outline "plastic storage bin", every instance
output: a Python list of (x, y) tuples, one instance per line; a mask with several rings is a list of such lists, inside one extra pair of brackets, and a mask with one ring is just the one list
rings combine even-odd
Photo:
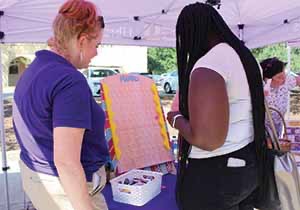
[[(112, 187), (113, 199), (116, 201), (137, 206), (142, 206), (160, 193), (161, 189), (162, 173), (155, 172), (151, 171), (139, 170), (135, 170), (128, 171), (128, 172), (115, 178), (110, 181)], [(126, 178), (132, 180), (135, 178), (143, 178), (143, 175), (149, 176), (153, 176), (155, 178), (152, 180), (150, 180), (146, 183), (140, 186), (136, 185), (131, 185), (123, 183)]]

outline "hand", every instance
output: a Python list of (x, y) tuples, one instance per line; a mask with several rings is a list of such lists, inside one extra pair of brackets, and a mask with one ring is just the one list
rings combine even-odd
[(171, 111), (167, 113), (167, 119), (170, 125), (172, 126), (173, 121), (174, 117), (175, 116), (182, 113), (178, 112), (180, 111)]

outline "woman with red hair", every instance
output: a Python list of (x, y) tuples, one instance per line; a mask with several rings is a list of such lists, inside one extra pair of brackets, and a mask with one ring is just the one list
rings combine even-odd
[(62, 5), (53, 23), (54, 36), (49, 40), (50, 50), (43, 50), (36, 52), (36, 58), (24, 73), (20, 79), (15, 90), (13, 110), (14, 126), (16, 136), (21, 148), (20, 161), (21, 172), (24, 189), (36, 209), (41, 210), (83, 210), (108, 209), (103, 194), (98, 193), (104, 186), (106, 181), (104, 167), (108, 155), (108, 151), (104, 136), (104, 129), (105, 115), (94, 99), (85, 78), (77, 69), (87, 68), (92, 58), (97, 55), (97, 46), (101, 43), (104, 26), (104, 22), (93, 3), (83, 0), (69, 0)]

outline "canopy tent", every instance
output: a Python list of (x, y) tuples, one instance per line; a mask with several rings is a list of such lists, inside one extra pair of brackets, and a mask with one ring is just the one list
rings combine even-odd
[[(183, 6), (196, 1), (194, 0), (153, 0), (149, 1), (145, 0), (112, 0), (108, 1), (102, 0), (93, 0), (103, 11), (106, 23), (105, 37), (102, 43), (109, 44), (140, 45), (148, 46), (175, 47), (175, 26), (177, 17)], [(243, 39), (248, 47), (253, 48), (274, 43), (286, 41), (299, 38), (300, 30), (300, 19), (299, 14), (300, 4), (300, 0), (262, 0), (258, 1), (250, 0), (222, 0), (218, 10), (234, 32), (238, 35), (243, 33)], [(5, 43), (36, 42), (45, 42), (51, 34), (51, 23), (59, 7), (65, 0), (0, 0), (0, 30), (4, 36), (1, 41)]]
[[(195, 1), (186, 0), (176, 1), (164, 1), (156, 0), (146, 3), (138, 0), (126, 1), (118, 0), (111, 4), (120, 5), (112, 10), (109, 4), (103, 4), (102, 6), (108, 25), (106, 32), (105, 42), (113, 44), (117, 43), (137, 45), (160, 46), (175, 47), (175, 26), (177, 17), (183, 6)], [(248, 47), (253, 48), (275, 43), (289, 40), (299, 36), (300, 32), (300, 25), (299, 8), (300, 2), (296, 0), (278, 0), (274, 1), (270, 0), (263, 0), (258, 2), (251, 0), (227, 0), (220, 3), (219, 11), (232, 30), (238, 35), (241, 33), (242, 38)], [(135, 5), (127, 9), (126, 5)], [(243, 29), (240, 32), (239, 28)], [(115, 15), (117, 12), (118, 16)]]
[[(288, 46), (293, 47), (300, 48), (300, 38), (298, 39), (288, 41)], [(299, 35), (300, 37), (300, 34)]]
[[(137, 45), (142, 46), (150, 46), (171, 47), (175, 47), (175, 26), (177, 17), (183, 6), (196, 1), (188, 0), (112, 0), (108, 1), (102, 0), (91, 0), (103, 10), (103, 14), (106, 22), (105, 36), (103, 42), (105, 44)], [(299, 38), (300, 30), (300, 19), (299, 15), (300, 5), (300, 0), (261, 0), (257, 1), (251, 0), (223, 0), (217, 8), (220, 13), (236, 35), (242, 39), (248, 47), (252, 48)], [(51, 35), (51, 24), (58, 9), (65, 0), (0, 0), (0, 43), (45, 43)], [(3, 159), (2, 170), (6, 173), (7, 167), (6, 163), (5, 150), (2, 86), (2, 70), (0, 65), (0, 125)], [(9, 200), (7, 195), (7, 209), (9, 209)]]

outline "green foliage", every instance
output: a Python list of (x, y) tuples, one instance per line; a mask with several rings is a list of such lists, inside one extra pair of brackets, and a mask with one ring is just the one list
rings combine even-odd
[(22, 63), (26, 65), (30, 64), (32, 61), (29, 59), (25, 57), (21, 56), (16, 58), (15, 57), (15, 61), (18, 63)]
[[(287, 56), (287, 49), (286, 44), (280, 43), (282, 44), (276, 44), (261, 48), (257, 48), (252, 50), (252, 52), (258, 61), (262, 61), (264, 59), (272, 57), (277, 57), (281, 60), (287, 62), (288, 57)], [(292, 48), (291, 53), (291, 70), (294, 72), (300, 72), (300, 49), (298, 48)]]
[(176, 62), (176, 50), (173, 48), (148, 48), (148, 69), (149, 71), (154, 73), (155, 74), (161, 74), (166, 72), (175, 70), (177, 65)]
[[(149, 71), (151, 71), (156, 74), (161, 74), (170, 71), (175, 70), (177, 66), (176, 61), (176, 48), (148, 48), (148, 67)], [(280, 44), (276, 44), (260, 48), (253, 49), (252, 52), (258, 61), (271, 57), (275, 57), (275, 56), (284, 61), (287, 62), (287, 49), (286, 44), (282, 43)], [(300, 72), (300, 48), (292, 48), (291, 53), (291, 70), (294, 72)]]

